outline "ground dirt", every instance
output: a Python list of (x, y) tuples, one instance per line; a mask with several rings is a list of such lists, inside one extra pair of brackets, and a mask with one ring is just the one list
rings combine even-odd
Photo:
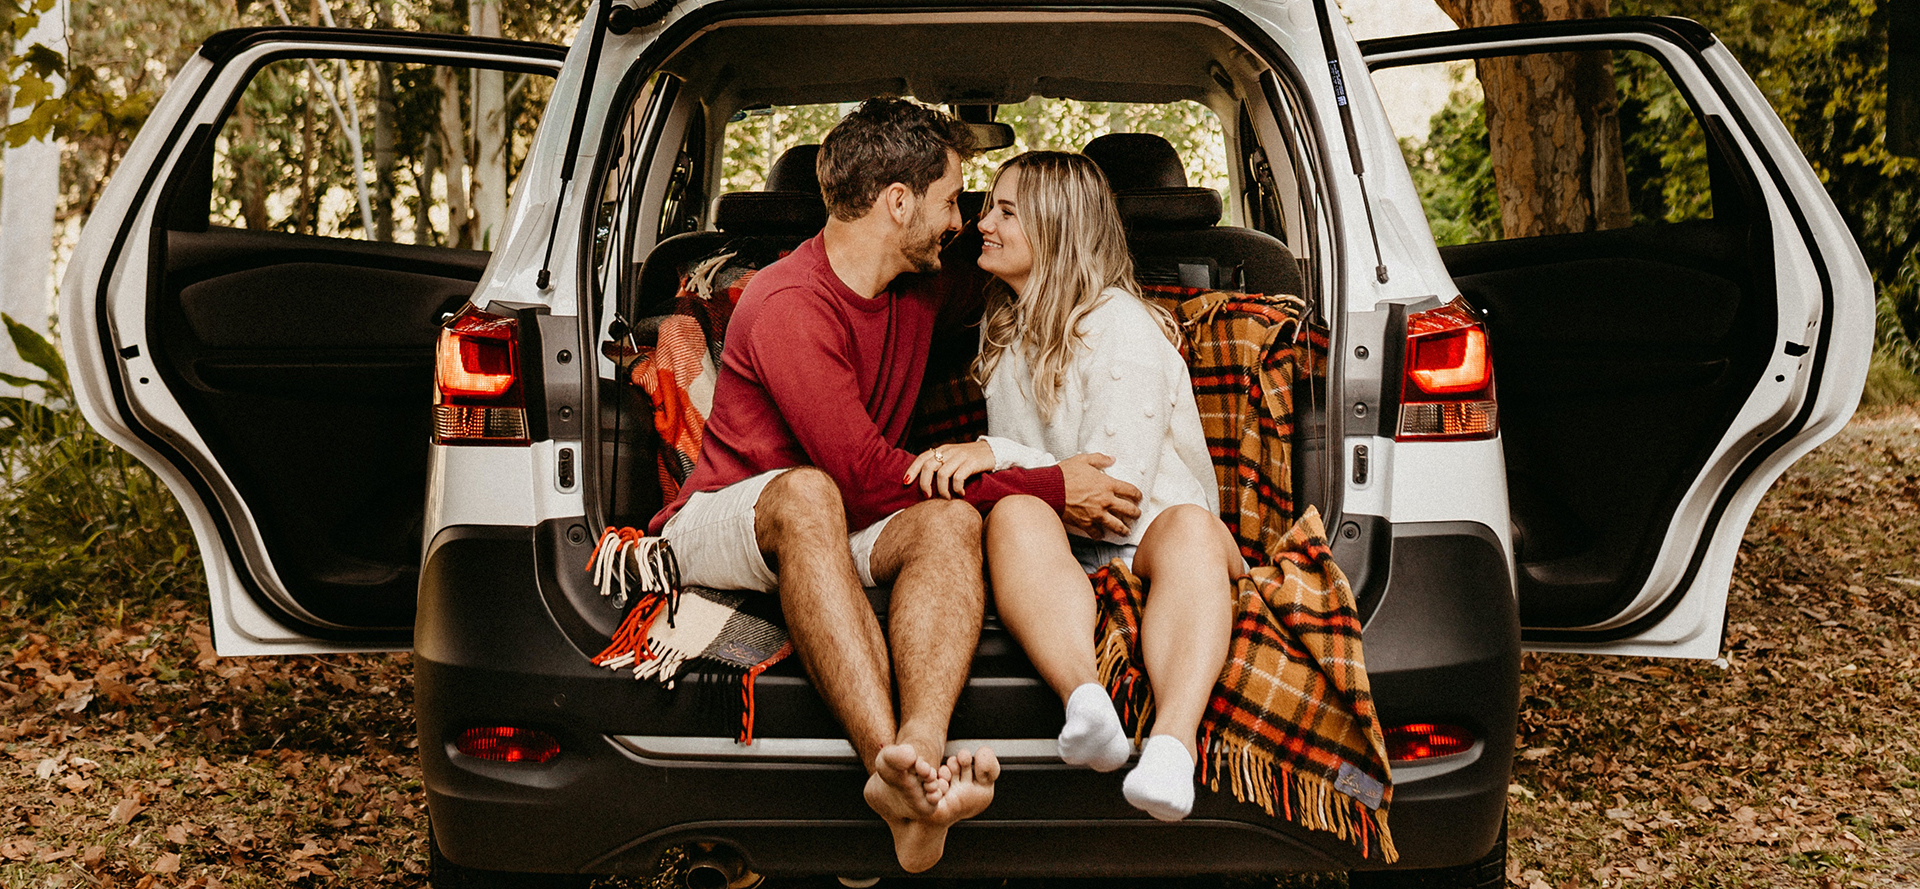
[[(1862, 414), (1834, 441), (1799, 463), (1766, 498), (1749, 528), (1735, 575), (1723, 664), (1559, 655), (1528, 655), (1511, 801), (1509, 884), (1529, 889), (1587, 886), (1894, 886), (1920, 884), (1920, 730), (1920, 546), (1920, 414), (1904, 409)], [(202, 602), (28, 610), (0, 591), (0, 887), (351, 887), (425, 884), (425, 813), (411, 717), (411, 670), (405, 655), (225, 659), (211, 651)]]

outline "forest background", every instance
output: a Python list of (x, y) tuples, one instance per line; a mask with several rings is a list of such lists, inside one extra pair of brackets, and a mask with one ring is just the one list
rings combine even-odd
[[(62, 361), (35, 325), (6, 325), (31, 378), (0, 379), (0, 394), (24, 387), (32, 399), (0, 397), (0, 885), (220, 886), (418, 884), (425, 853), (406, 656), (223, 659), (214, 654), (204, 618), (205, 574), (174, 498), (142, 466), (92, 432), (74, 408)], [(1509, 881), (1523, 887), (1638, 885), (1912, 885), (1920, 757), (1910, 737), (1920, 600), (1920, 423), (1911, 409), (1866, 413), (1840, 439), (1795, 468), (1751, 524), (1736, 582), (1725, 667), (1529, 657), (1521, 745), (1511, 792), (1515, 844)], [(1859, 241), (1878, 288), (1878, 343), (1866, 401), (1920, 402), (1920, 162), (1890, 154), (1885, 145), (1890, 3), (1884, 0), (1540, 0), (1599, 7), (1615, 15), (1685, 15), (1708, 25), (1730, 47), (1783, 118)], [(582, 3), (367, 0), (323, 8), (310, 0), (69, 0), (64, 51), (29, 41), (0, 61), (0, 117), (14, 146), (51, 135), (62, 144), (56, 203), (55, 251), (67, 250), (170, 77), (217, 30), (285, 22), (493, 34), (562, 44), (573, 38)], [(237, 188), (231, 210), (261, 227), (314, 232), (406, 226), (405, 197), (318, 201), (320, 193), (352, 194), (347, 158), (303, 148), (286, 128), (310, 119), (320, 135), (341, 124), (316, 89), (287, 89), (252, 111), (281, 167), (308, 157), (306, 199), (252, 205)], [(1501, 231), (1482, 92), (1463, 83), (1404, 151), (1443, 244)], [(1683, 212), (1701, 183), (1663, 172), (1689, 166), (1667, 156), (1672, 97), (1661, 82), (1624, 66), (1615, 71), (1632, 213), (1648, 220)], [(1077, 145), (1106, 128), (1150, 128), (1177, 137), (1192, 120), (1058, 104), (1052, 114), (1009, 108), (1025, 137)], [(417, 84), (396, 93), (390, 125), (415, 136), (430, 133), (462, 84)], [(771, 114), (747, 122), (773, 147), (830, 123), (831, 110)], [(398, 139), (417, 183), (455, 163), (454, 144), (431, 137)], [(0, 46), (17, 46), (56, 0), (0, 0)], [(416, 237), (483, 245), (489, 210), (470, 200), (465, 220)], [(727, 158), (734, 187), (753, 187), (757, 158)], [(522, 147), (537, 119), (531, 105), (505, 116)], [(473, 116), (473, 95), (451, 102), (455, 116)]]
[[(61, 142), (55, 252), (63, 254), (169, 79), (206, 37), (224, 28), (291, 23), (475, 33), (554, 43), (570, 41), (582, 11), (573, 4), (501, 0), (374, 0), (344, 4), (294, 0), (173, 0), (126, 3), (68, 0), (64, 54), (44, 43), (20, 42), (41, 18), (59, 15), (55, 0), (0, 0), (0, 43), (15, 47), (0, 65), (0, 112), (13, 107), (4, 137), (12, 147), (51, 136)], [(1888, 37), (1894, 3), (1883, 0), (1558, 0), (1543, 5), (1547, 15), (1682, 15), (1711, 27), (1748, 70), (1793, 133), (1860, 243), (1879, 290), (1878, 356), (1867, 399), (1871, 403), (1920, 398), (1920, 208), (1920, 160), (1892, 155), (1886, 146)], [(1467, 84), (1433, 120), (1429, 132), (1406, 138), (1407, 157), (1443, 245), (1498, 233), (1500, 216), (1478, 84)], [(1688, 142), (1665, 130), (1693, 122), (1664, 111), (1666, 80), (1627, 68), (1613, 72), (1620, 97), (1622, 139), (1630, 181), (1644, 184), (1632, 197), (1634, 215), (1650, 220), (1684, 213), (1687, 194), (1705, 194), (1704, 184), (1663, 173), (1686, 167), (1660, 155)], [(1002, 112), (1019, 130), (1098, 131), (1131, 127), (1178, 134), (1191, 120), (1127, 121), (1071, 103)], [(322, 130), (334, 125), (315, 90), (287, 89), (258, 111), (261, 121), (296, 121), (312, 115)], [(447, 193), (461, 217), (444, 238), (476, 245), (504, 203), (488, 208)], [(436, 109), (416, 99), (409, 108), (404, 83), (399, 105), (368, 110), (380, 124), (431, 130)], [(305, 187), (317, 192), (351, 182), (351, 163), (322, 151)], [(1459, 22), (1477, 22), (1512, 4), (1501, 0), (1446, 0), (1438, 5)], [(272, 221), (277, 229), (314, 231), (328, 228), (311, 198)], [(791, 115), (764, 121), (770, 143), (778, 130), (814, 130), (832, 122)], [(482, 158), (455, 158), (428, 139), (401, 142), (427, 146), (426, 168), (458, 161), (483, 167)], [(391, 195), (374, 195), (366, 215), (379, 229), (392, 227)], [(297, 165), (297, 137), (260, 141)], [(538, 121), (537, 113), (509, 117), (523, 146)], [(264, 220), (258, 200), (244, 209), (256, 224)], [(455, 100), (473, 118), (475, 96)]]

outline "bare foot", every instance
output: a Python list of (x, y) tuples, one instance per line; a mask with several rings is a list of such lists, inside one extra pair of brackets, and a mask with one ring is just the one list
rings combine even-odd
[(890, 823), (932, 817), (948, 783), (940, 776), (940, 768), (921, 757), (916, 748), (909, 744), (896, 744), (882, 749), (876, 756), (873, 771), (864, 789), (864, 796), (870, 807)]
[(920, 873), (934, 866), (941, 859), (948, 830), (955, 823), (978, 815), (988, 807), (994, 796), (993, 785), (1000, 773), (1000, 765), (991, 749), (982, 747), (977, 753), (963, 750), (948, 759), (942, 766), (951, 776), (951, 785), (939, 801), (931, 815), (898, 823), (889, 820), (896, 846), (896, 855), (903, 869), (910, 873)]

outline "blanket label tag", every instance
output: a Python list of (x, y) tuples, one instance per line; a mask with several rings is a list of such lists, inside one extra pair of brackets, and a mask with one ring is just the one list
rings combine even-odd
[(1381, 806), (1385, 789), (1384, 784), (1349, 763), (1342, 763), (1334, 784), (1335, 789), (1376, 811)]

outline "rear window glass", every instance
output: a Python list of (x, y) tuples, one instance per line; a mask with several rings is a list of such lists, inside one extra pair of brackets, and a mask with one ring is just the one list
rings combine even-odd
[[(1148, 132), (1166, 138), (1182, 158), (1190, 185), (1215, 189), (1225, 199), (1230, 198), (1224, 133), (1219, 119), (1210, 108), (1190, 100), (1163, 104), (1098, 102), (1035, 98), (1018, 105), (999, 106), (995, 120), (1013, 128), (1015, 145), (981, 154), (966, 166), (966, 188), (985, 191), (998, 164), (1024, 151), (1041, 149), (1079, 151), (1093, 138), (1112, 132)], [(736, 112), (727, 124), (721, 173), (721, 192), (762, 189), (773, 160), (797, 145), (819, 143), (836, 122), (858, 103), (762, 107)]]
[[(1483, 78), (1507, 76), (1538, 84), (1582, 64), (1604, 66), (1613, 87), (1611, 95), (1598, 97), (1603, 107), (1611, 102), (1618, 138), (1601, 137), (1593, 153), (1620, 158), (1609, 177), (1617, 176), (1617, 188), (1600, 192), (1600, 206), (1586, 223), (1566, 230), (1621, 228), (1712, 219), (1714, 191), (1704, 131), (1693, 111), (1656, 58), (1639, 51), (1621, 50), (1574, 53), (1539, 53), (1384, 69), (1372, 75), (1387, 104), (1437, 242), (1444, 246), (1554, 233), (1551, 223), (1540, 222), (1512, 200), (1503, 208), (1501, 192), (1530, 193), (1539, 187), (1519, 152), (1495, 152)], [(1430, 117), (1396, 109), (1394, 101), (1429, 95)], [(1596, 164), (1603, 175), (1610, 165)]]
[(209, 218), (212, 224), (227, 227), (423, 245), (487, 249), (498, 239), (516, 178), (530, 151), (535, 129), (551, 92), (550, 76), (399, 62), (286, 59), (259, 68), (221, 128), (216, 144)]

